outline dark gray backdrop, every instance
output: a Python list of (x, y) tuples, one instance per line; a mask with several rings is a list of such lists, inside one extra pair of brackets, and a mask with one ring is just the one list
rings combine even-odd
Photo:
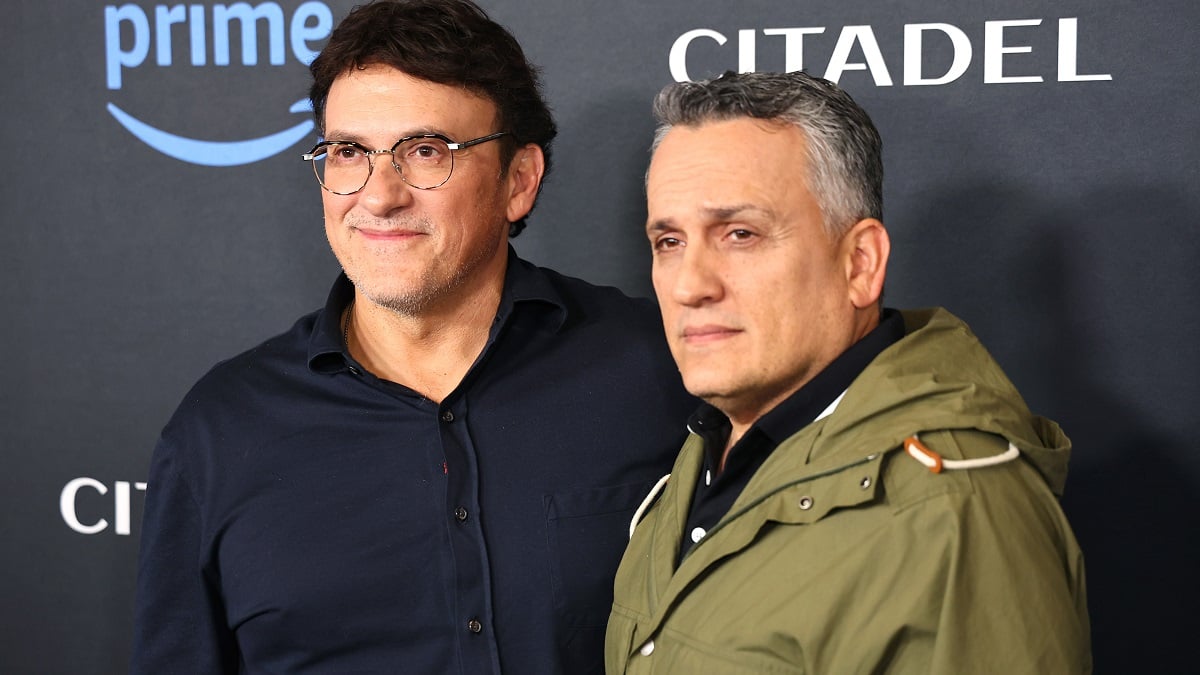
[[(1190, 0), (804, 1), (604, 3), (485, 0), (485, 8), (513, 31), (544, 70), (547, 93), (560, 122), (556, 169), (517, 249), (536, 262), (638, 294), (649, 294), (642, 182), (651, 132), (648, 101), (672, 76), (669, 54), (680, 35), (705, 28), (681, 57), (692, 78), (742, 66), (777, 71), (797, 62), (821, 76), (846, 40), (840, 82), (872, 113), (886, 141), (886, 222), (894, 240), (887, 295), (892, 306), (944, 305), (970, 322), (1038, 411), (1061, 422), (1076, 444), (1065, 504), (1087, 556), (1097, 673), (1188, 672), (1200, 554), (1194, 496), (1200, 480), (1199, 273), (1200, 234), (1192, 219), (1197, 210), (1198, 5)], [(194, 2), (204, 19), (170, 24), (171, 48), (159, 54), (173, 5), (22, 1), (5, 5), (0, 111), (6, 153), (0, 188), (0, 301), (5, 317), (0, 349), (9, 359), (0, 388), (0, 536), (0, 673), (121, 673), (128, 659), (135, 561), (147, 462), (159, 430), (186, 389), (212, 363), (257, 343), (321, 304), (336, 268), (323, 238), (317, 185), (299, 156), (314, 140), (312, 133), (259, 161), (224, 168), (192, 164), (154, 150), (118, 122), (108, 104), (164, 132), (203, 141), (244, 141), (294, 128), (308, 118), (288, 108), (305, 94), (308, 74), (295, 52), (321, 45), (322, 13), (340, 19), (354, 2), (253, 2), (248, 6), (282, 18), (273, 36), (268, 17), (256, 23), (257, 64), (248, 66), (239, 22), (229, 23), (229, 65), (215, 65), (224, 19), (216, 20), (217, 3)], [(905, 61), (921, 61), (920, 76), (935, 80), (952, 70), (966, 40), (960, 77), (939, 85), (906, 84)], [(923, 50), (904, 35), (921, 23), (952, 26), (924, 32)], [(271, 40), (281, 38), (283, 64), (270, 64)], [(191, 64), (196, 44), (205, 64)]]

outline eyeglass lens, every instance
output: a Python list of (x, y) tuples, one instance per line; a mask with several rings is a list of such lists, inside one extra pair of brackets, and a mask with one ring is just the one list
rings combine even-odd
[[(453, 169), (453, 154), (445, 142), (438, 138), (412, 138), (399, 143), (391, 150), (391, 160), (405, 182), (418, 189), (428, 189), (440, 186), (448, 180)], [(372, 170), (372, 155), (379, 154), (385, 156), (376, 159), (386, 161), (387, 151), (366, 152), (358, 146), (346, 143), (332, 143), (321, 148), (312, 161), (318, 179), (327, 190), (337, 194), (351, 194), (363, 188), (370, 177)]]

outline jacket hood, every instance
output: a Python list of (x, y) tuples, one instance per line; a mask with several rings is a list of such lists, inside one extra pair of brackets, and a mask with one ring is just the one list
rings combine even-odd
[(1011, 382), (966, 324), (942, 308), (902, 311), (907, 335), (884, 351), (856, 378), (833, 413), (826, 419), (806, 458), (807, 464), (820, 465), (840, 462), (872, 452), (883, 452), (900, 446), (905, 438), (925, 431), (946, 430), (974, 430), (1002, 436), (1019, 449), (1023, 458), (1034, 465), (1055, 494), (1061, 496), (1066, 479), (1071, 443), (1055, 422), (1032, 414)]

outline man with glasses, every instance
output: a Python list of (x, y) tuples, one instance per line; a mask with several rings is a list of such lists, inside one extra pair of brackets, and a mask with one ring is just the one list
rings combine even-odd
[(799, 73), (740, 73), (669, 86), (656, 99), (657, 132), (647, 180), (647, 234), (653, 255), (652, 275), (671, 349), (688, 389), (705, 401), (688, 422), (691, 433), (660, 495), (647, 499), (618, 572), (606, 654), (608, 675), (775, 673), (842, 674), (1079, 674), (1091, 671), (1083, 557), (1057, 500), (1065, 484), (1070, 442), (1056, 424), (1031, 413), (1014, 387), (966, 325), (942, 309), (899, 311), (881, 305), (891, 241), (882, 222), (882, 140), (865, 111), (833, 83)]
[(216, 367), (194, 387), (164, 431), (151, 465), (140, 557), (133, 673), (503, 673), (536, 674), (601, 672), (603, 634), (627, 522), (682, 440), (681, 420), (692, 407), (666, 350), (654, 305), (529, 265), (506, 244), (523, 228), (548, 167), (555, 128), (532, 69), (513, 37), (467, 0), (375, 2), (350, 12), (313, 64), (311, 99), (323, 140), (303, 157), (312, 163), (323, 199), (326, 235), (342, 269), (323, 310), (302, 318), (291, 330)]

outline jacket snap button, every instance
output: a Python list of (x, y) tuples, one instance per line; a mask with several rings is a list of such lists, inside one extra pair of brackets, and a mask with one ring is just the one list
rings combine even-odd
[(469, 631), (477, 634), (481, 632), (482, 628), (481, 622), (476, 619), (472, 619), (468, 621), (467, 627)]
[(869, 477), (863, 477), (859, 484), (862, 489), (868, 489), (872, 483), (871, 478)]
[(654, 641), (651, 639), (644, 644), (639, 650), (640, 654), (644, 656), (648, 656), (652, 654), (655, 648)]
[(798, 504), (800, 509), (805, 510), (811, 509), (813, 505), (813, 498), (806, 496), (800, 499)]
[(455, 419), (454, 415), (451, 411), (447, 410), (441, 414), (441, 420), (447, 423), (451, 422)]

